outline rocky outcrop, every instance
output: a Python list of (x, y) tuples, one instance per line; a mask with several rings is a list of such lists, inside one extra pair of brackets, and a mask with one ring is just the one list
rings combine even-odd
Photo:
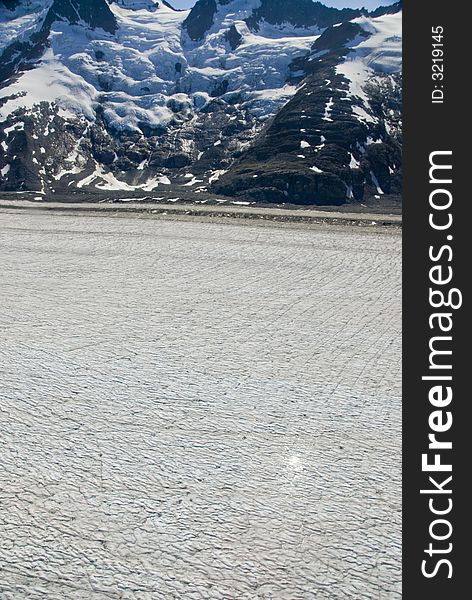
[(196, 4), (183, 24), (183, 28), (187, 33), (190, 39), (194, 41), (198, 41), (204, 38), (206, 33), (212, 26), (214, 22), (214, 17), (218, 7), (217, 0), (198, 0)]
[(57, 19), (64, 19), (72, 24), (76, 24), (82, 21), (93, 29), (100, 28), (109, 33), (114, 34), (118, 26), (116, 20), (107, 3), (106, 0), (54, 0), (45, 21), (45, 26), (48, 27)]
[(260, 5), (246, 21), (251, 28), (257, 31), (263, 21), (273, 25), (280, 25), (289, 24), (299, 28), (310, 28), (315, 26), (323, 29), (337, 23), (353, 19), (365, 13), (365, 10), (347, 9), (338, 9), (326, 6), (319, 2), (315, 2), (312, 0), (291, 0), (289, 9), (286, 0), (261, 0)]
[(232, 50), (236, 50), (243, 40), (243, 37), (235, 25), (232, 25), (225, 35), (227, 40), (229, 43)]

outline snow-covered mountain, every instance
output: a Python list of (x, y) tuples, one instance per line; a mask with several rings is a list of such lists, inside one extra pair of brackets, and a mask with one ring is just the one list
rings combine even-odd
[(213, 193), (267, 202), (340, 203), (400, 192), (401, 136), (401, 3), (372, 13), (356, 10), (337, 10), (309, 0), (199, 0), (191, 11), (179, 11), (163, 0), (0, 0), (0, 190), (58, 194), (124, 191), (151, 196)]

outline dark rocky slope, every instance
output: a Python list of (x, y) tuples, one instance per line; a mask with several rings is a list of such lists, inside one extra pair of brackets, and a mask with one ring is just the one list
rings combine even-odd
[[(296, 61), (292, 68), (296, 72), (303, 71), (303, 84), (295, 96), (281, 110), (244, 155), (212, 186), (213, 192), (264, 202), (293, 202), (303, 204), (342, 204), (346, 202), (363, 202), (366, 198), (384, 195), (400, 198), (401, 192), (402, 137), (401, 132), (402, 89), (401, 75), (377, 73), (365, 86), (369, 109), (369, 120), (359, 118), (359, 111), (366, 112), (366, 103), (348, 94), (349, 82), (335, 67), (350, 54), (349, 42), (370, 35), (357, 24), (348, 22), (338, 27), (329, 27), (313, 46), (311, 57)], [(310, 59), (322, 53), (322, 61)], [(329, 105), (329, 118), (325, 113)]]

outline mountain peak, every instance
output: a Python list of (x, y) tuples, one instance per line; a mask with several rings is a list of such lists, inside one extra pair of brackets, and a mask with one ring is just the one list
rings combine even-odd
[(393, 4), (384, 6), (381, 6), (373, 11), (371, 14), (372, 17), (376, 17), (391, 14), (397, 13), (402, 10), (403, 6), (403, 1), (399, 0)]
[(293, 0), (288, 7), (286, 0), (260, 0), (260, 7), (254, 11), (252, 16), (248, 20), (248, 24), (257, 30), (261, 22), (265, 21), (273, 25), (280, 25), (287, 23), (299, 28), (306, 28), (317, 26), (321, 29), (337, 23), (349, 20), (361, 15), (364, 11), (360, 9), (339, 9), (326, 6), (320, 2), (315, 2), (312, 0)]
[(72, 24), (76, 24), (82, 22), (94, 29), (100, 28), (109, 33), (115, 34), (117, 27), (117, 22), (106, 1), (107, 0), (54, 0), (45, 23), (48, 27), (54, 20), (67, 20)]

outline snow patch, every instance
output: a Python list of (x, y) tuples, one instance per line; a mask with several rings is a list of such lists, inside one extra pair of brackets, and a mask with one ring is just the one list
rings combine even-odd
[(210, 184), (217, 180), (228, 171), (226, 170), (217, 170), (213, 172), (209, 178), (208, 183)]
[(326, 105), (324, 117), (323, 118), (324, 121), (332, 122), (333, 120), (331, 117), (332, 110), (334, 105), (334, 100), (332, 96)]
[(360, 164), (353, 155), (354, 154), (350, 153), (350, 161), (349, 168), (352, 169), (356, 169), (360, 168)]
[(379, 195), (383, 195), (384, 193), (381, 187), (377, 178), (373, 172), (374, 171), (370, 171), (370, 175), (373, 183), (377, 190), (377, 192)]

